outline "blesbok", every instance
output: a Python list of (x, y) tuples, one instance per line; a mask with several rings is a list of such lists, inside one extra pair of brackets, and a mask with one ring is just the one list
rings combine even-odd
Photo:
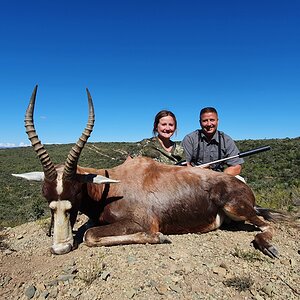
[(79, 167), (78, 162), (81, 152), (93, 129), (94, 123), (94, 109), (91, 95), (87, 89), (89, 112), (87, 125), (79, 139), (68, 154), (65, 164), (54, 165), (36, 133), (33, 117), (37, 89), (36, 85), (32, 94), (25, 116), (25, 126), (28, 137), (42, 164), (43, 172), (35, 172), (12, 175), (31, 180), (38, 180), (43, 181), (43, 195), (47, 200), (54, 219), (52, 253), (57, 254), (64, 254), (72, 250), (74, 241), (72, 229), (79, 211), (86, 215), (98, 225), (88, 229), (84, 235), (84, 243), (89, 246), (103, 246), (137, 243), (147, 243), (151, 244), (169, 242), (165, 235), (191, 233), (204, 233), (219, 228), (225, 218), (229, 218), (236, 221), (246, 221), (258, 227), (261, 231), (255, 235), (254, 244), (265, 254), (271, 257), (277, 257), (278, 253), (275, 247), (270, 244), (273, 234), (273, 230), (269, 223), (257, 216), (263, 216), (266, 220), (274, 217), (270, 211), (255, 206), (255, 198), (252, 191), (246, 184), (232, 176), (199, 168), (164, 165), (146, 157), (128, 158), (122, 165), (109, 169), (98, 169)]

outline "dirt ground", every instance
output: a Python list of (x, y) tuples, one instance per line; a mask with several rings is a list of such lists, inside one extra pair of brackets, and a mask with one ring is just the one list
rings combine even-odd
[[(171, 240), (172, 244), (150, 245), (134, 245), (92, 248), (82, 244), (75, 250), (65, 255), (57, 256), (50, 253), (51, 238), (46, 235), (48, 220), (24, 224), (14, 228), (4, 228), (1, 233), (0, 299), (96, 299), (243, 299), (300, 299), (300, 254), (299, 227), (286, 224), (277, 224), (273, 242), (280, 254), (280, 259), (272, 259), (265, 256), (250, 245), (256, 232), (253, 227), (239, 228), (234, 226), (200, 235), (192, 234), (168, 236)], [(82, 216), (78, 218), (77, 227), (83, 224), (86, 219)]]

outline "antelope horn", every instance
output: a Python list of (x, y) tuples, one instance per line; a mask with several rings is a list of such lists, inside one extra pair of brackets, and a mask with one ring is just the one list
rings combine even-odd
[(41, 162), (45, 176), (45, 180), (46, 179), (50, 181), (55, 181), (55, 180), (57, 176), (57, 172), (53, 163), (52, 163), (50, 158), (46, 150), (39, 139), (34, 126), (33, 115), (34, 109), (37, 90), (38, 85), (36, 85), (33, 91), (25, 116), (25, 121), (24, 119), (25, 124), (26, 132), (31, 143), (36, 153)]
[(89, 115), (87, 124), (81, 136), (75, 145), (74, 145), (69, 153), (65, 164), (63, 178), (65, 180), (71, 180), (75, 177), (77, 169), (77, 165), (80, 155), (80, 154), (90, 135), (93, 129), (95, 119), (93, 101), (88, 89), (86, 89), (88, 98), (89, 111)]

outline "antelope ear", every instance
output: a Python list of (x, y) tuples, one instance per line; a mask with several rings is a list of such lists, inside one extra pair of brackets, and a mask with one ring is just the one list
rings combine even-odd
[(94, 177), (93, 182), (98, 184), (109, 183), (117, 183), (121, 182), (118, 180), (114, 180), (101, 175), (96, 175), (98, 176)]
[(23, 178), (27, 180), (34, 181), (43, 181), (44, 179), (44, 172), (28, 172), (30, 173), (14, 174), (10, 174), (13, 176)]
[(80, 182), (89, 183), (101, 184), (108, 183), (118, 183), (121, 181), (117, 180), (114, 180), (107, 177), (101, 175), (91, 174), (77, 174), (78, 179)]

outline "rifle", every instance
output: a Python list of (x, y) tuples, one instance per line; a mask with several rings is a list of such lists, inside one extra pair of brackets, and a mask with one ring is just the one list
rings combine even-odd
[[(235, 158), (239, 157), (240, 158), (248, 156), (254, 154), (270, 150), (272, 148), (269, 146), (265, 146), (257, 148), (254, 149), (239, 153), (238, 155), (233, 155), (235, 156), (228, 157), (210, 162), (195, 166), (196, 167), (200, 167), (204, 168), (210, 166), (210, 165), (222, 162)], [(180, 165), (186, 165), (186, 160), (185, 162), (181, 162)]]

